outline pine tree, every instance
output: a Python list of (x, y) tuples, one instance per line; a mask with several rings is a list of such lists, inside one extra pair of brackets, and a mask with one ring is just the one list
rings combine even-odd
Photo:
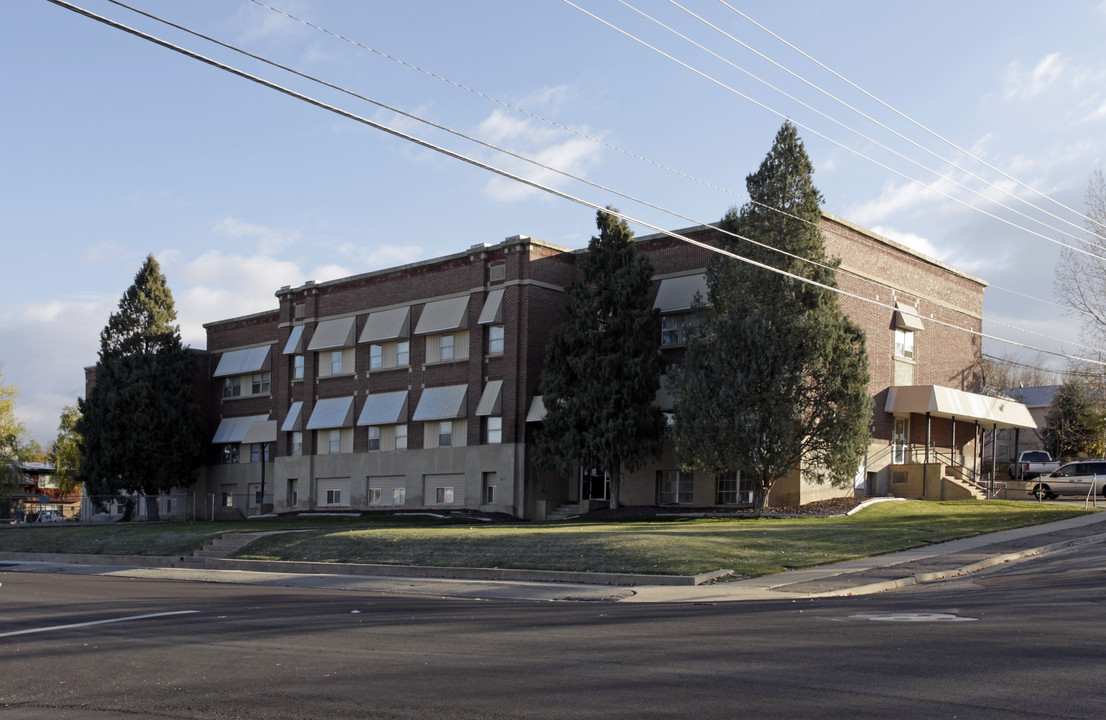
[[(843, 314), (832, 291), (727, 257), (714, 257), (706, 268), (709, 310), (689, 337), (684, 364), (670, 373), (676, 396), (675, 431), (677, 457), (683, 469), (699, 469), (718, 474), (738, 469), (753, 480), (758, 505), (765, 506), (773, 483), (801, 468), (807, 478), (844, 485), (853, 478), (867, 444), (871, 415), (864, 333)], [(750, 202), (739, 210), (731, 209), (720, 224), (722, 229), (791, 254), (786, 255), (726, 235), (722, 246), (740, 255), (833, 288), (835, 263), (827, 259), (819, 226), (821, 195), (812, 182), (813, 167), (793, 126), (785, 122), (761, 167), (746, 179)]]
[(604, 471), (609, 475), (611, 508), (619, 508), (622, 473), (639, 469), (648, 457), (660, 454), (664, 419), (659, 409), (653, 406), (662, 370), (662, 360), (658, 350), (659, 318), (651, 303), (652, 263), (633, 248), (633, 235), (624, 221), (607, 212), (597, 212), (598, 236), (591, 239), (587, 253), (578, 258), (579, 279), (566, 288), (568, 319), (555, 330), (547, 348), (541, 386), (546, 412), (538, 447), (544, 461), (573, 476), (582, 468)]
[(1106, 417), (1101, 406), (1092, 398), (1085, 384), (1078, 380), (1069, 380), (1059, 388), (1050, 406), (1042, 434), (1044, 442), (1055, 458), (1071, 458), (1083, 456), (1101, 456), (1106, 449), (1103, 444), (1106, 431)]
[(75, 427), (80, 438), (81, 458), (78, 474), (89, 495), (106, 497), (128, 492), (148, 495), (148, 516), (157, 519), (156, 495), (193, 483), (204, 456), (203, 425), (191, 391), (196, 368), (194, 356), (181, 342), (172, 295), (156, 260), (151, 254), (145, 262), (101, 333), (101, 347), (93, 385), (87, 397), (78, 401), (81, 416)]

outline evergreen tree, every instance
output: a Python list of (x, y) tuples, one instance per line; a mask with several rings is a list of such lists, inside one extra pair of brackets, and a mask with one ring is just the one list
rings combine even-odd
[(577, 265), (580, 278), (566, 288), (567, 320), (555, 330), (548, 346), (540, 384), (547, 412), (537, 446), (544, 461), (573, 476), (582, 468), (603, 471), (609, 474), (611, 507), (619, 508), (622, 471), (631, 472), (641, 467), (648, 457), (660, 454), (664, 419), (659, 409), (653, 406), (663, 365), (658, 349), (659, 317), (651, 303), (652, 263), (633, 248), (633, 235), (624, 221), (605, 211), (597, 212), (598, 236), (591, 239), (587, 253), (580, 256)]
[(1094, 401), (1083, 382), (1076, 380), (1070, 380), (1060, 387), (1050, 406), (1042, 435), (1046, 445), (1055, 458), (1087, 456), (1101, 456), (1106, 449), (1104, 445), (1104, 433), (1106, 429), (1106, 418), (1100, 405)]
[(93, 385), (87, 397), (78, 401), (81, 416), (74, 427), (80, 438), (81, 458), (78, 476), (92, 496), (116, 496), (123, 492), (148, 495), (148, 517), (157, 519), (156, 495), (193, 482), (204, 457), (203, 425), (191, 391), (196, 367), (192, 354), (181, 342), (172, 295), (156, 261), (151, 254), (145, 262), (101, 333), (101, 346)]
[[(843, 486), (854, 478), (868, 441), (871, 412), (864, 334), (840, 309), (834, 292), (721, 255), (712, 259), (707, 269), (709, 311), (689, 337), (684, 364), (670, 372), (676, 398), (675, 431), (677, 458), (684, 469), (700, 469), (717, 474), (737, 470), (753, 479), (757, 504), (765, 507), (773, 482), (801, 468), (806, 477)], [(721, 242), (729, 251), (834, 288), (835, 263), (827, 259), (819, 226), (821, 195), (812, 182), (813, 167), (793, 126), (785, 122), (761, 167), (746, 179), (750, 202), (739, 210), (730, 209), (719, 227), (798, 257), (792, 257), (725, 235)]]

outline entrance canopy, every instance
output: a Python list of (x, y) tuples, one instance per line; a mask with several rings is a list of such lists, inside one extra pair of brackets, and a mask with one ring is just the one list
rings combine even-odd
[(888, 413), (903, 414), (909, 413), (928, 414), (933, 417), (953, 418), (957, 420), (976, 421), (984, 425), (1001, 429), (1014, 428), (1035, 429), (1037, 426), (1026, 406), (1008, 399), (980, 395), (935, 385), (925, 386), (899, 386), (889, 388), (885, 409)]

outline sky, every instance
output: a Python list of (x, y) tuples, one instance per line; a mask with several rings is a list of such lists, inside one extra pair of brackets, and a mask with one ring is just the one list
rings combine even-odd
[[(107, 0), (74, 0), (79, 6), (356, 115), (599, 206), (611, 205), (648, 225), (631, 224), (639, 235), (712, 221), (745, 202), (744, 177), (758, 168), (783, 120), (794, 121), (810, 155), (826, 210), (986, 280), (984, 331), (1007, 341), (1082, 356), (1078, 319), (1055, 306), (1054, 267), (1061, 243), (1079, 244), (1084, 191), (1106, 148), (1106, 2), (803, 0), (678, 0), (466, 0), (266, 0), (316, 28), (248, 0), (131, 0), (134, 7), (380, 103), (328, 88), (140, 15)], [(573, 248), (584, 247), (594, 230), (594, 208), (556, 196), (223, 71), (43, 0), (7, 0), (0, 5), (0, 268), (0, 383), (19, 387), (18, 418), (44, 447), (55, 437), (61, 408), (84, 394), (84, 368), (96, 363), (100, 332), (148, 254), (156, 256), (174, 294), (183, 341), (205, 348), (203, 323), (277, 308), (274, 292), (282, 286), (324, 281), (444, 255), (521, 234)], [(989, 339), (984, 352), (1028, 359), (1037, 352)], [(488, 144), (532, 159), (586, 182), (499, 153)], [(412, 119), (412, 115), (487, 144), (483, 145)]]

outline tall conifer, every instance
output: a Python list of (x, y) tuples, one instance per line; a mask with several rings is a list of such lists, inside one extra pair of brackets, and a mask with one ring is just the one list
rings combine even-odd
[[(871, 417), (864, 333), (841, 312), (834, 292), (721, 255), (711, 260), (707, 270), (709, 311), (689, 338), (684, 364), (672, 373), (676, 397), (675, 430), (677, 458), (684, 469), (701, 469), (717, 474), (737, 470), (752, 478), (758, 505), (765, 506), (774, 482), (801, 469), (806, 477), (845, 485), (854, 477), (866, 447)], [(721, 242), (734, 253), (834, 288), (835, 264), (826, 257), (820, 226), (822, 196), (812, 183), (813, 167), (793, 126), (787, 123), (778, 132), (773, 147), (757, 171), (746, 178), (750, 202), (739, 210), (731, 209), (720, 224), (721, 228), (786, 252), (791, 256), (727, 236)]]
[(663, 364), (658, 350), (659, 318), (651, 303), (652, 263), (633, 248), (633, 235), (624, 221), (607, 212), (597, 212), (598, 236), (591, 239), (587, 253), (580, 256), (577, 264), (579, 278), (566, 289), (568, 320), (555, 330), (547, 348), (541, 388), (547, 412), (538, 444), (543, 458), (566, 474), (575, 475), (581, 468), (609, 474), (611, 508), (619, 508), (622, 473), (639, 469), (648, 457), (660, 454), (664, 417), (653, 405)]
[(76, 426), (81, 448), (79, 479), (86, 483), (86, 491), (93, 496), (114, 496), (124, 492), (145, 494), (155, 501), (148, 503), (148, 515), (157, 518), (156, 495), (193, 483), (204, 457), (203, 428), (192, 390), (196, 367), (195, 357), (181, 343), (172, 294), (154, 256), (149, 255), (101, 334), (101, 346), (93, 385), (86, 398), (78, 400), (81, 416)]

